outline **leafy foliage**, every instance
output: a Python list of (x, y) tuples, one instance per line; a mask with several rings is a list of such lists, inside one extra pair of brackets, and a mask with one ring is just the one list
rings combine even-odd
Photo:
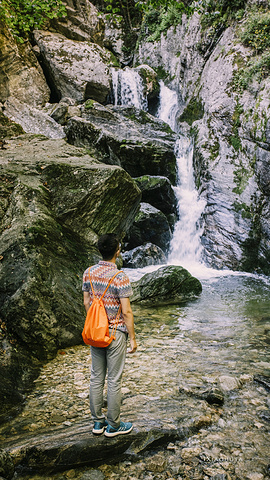
[(148, 41), (155, 41), (159, 39), (162, 32), (166, 32), (171, 26), (176, 26), (180, 24), (182, 20), (182, 14), (185, 13), (189, 15), (193, 12), (192, 8), (186, 4), (182, 2), (178, 2), (174, 0), (168, 0), (166, 3), (155, 0), (144, 5), (144, 15), (142, 25), (142, 30), (147, 37), (148, 35)]
[(256, 53), (260, 53), (270, 46), (270, 12), (259, 12), (257, 11), (250, 15), (244, 25), (240, 38), (244, 45), (251, 47), (255, 49)]
[(249, 61), (245, 67), (238, 70), (234, 75), (233, 80), (233, 84), (236, 89), (240, 92), (242, 92), (250, 87), (254, 78), (260, 83), (263, 79), (268, 77), (270, 74), (270, 51), (269, 49), (258, 57), (249, 60)]
[(234, 19), (238, 20), (241, 19), (244, 14), (246, 5), (246, 0), (202, 0), (196, 3), (196, 8), (202, 15), (202, 23), (204, 27), (210, 27), (208, 26), (216, 27), (221, 24), (227, 26), (229, 22)]
[(0, 18), (10, 29), (12, 33), (20, 42), (32, 31), (43, 27), (49, 19), (66, 16), (66, 9), (61, 0), (0, 0)]

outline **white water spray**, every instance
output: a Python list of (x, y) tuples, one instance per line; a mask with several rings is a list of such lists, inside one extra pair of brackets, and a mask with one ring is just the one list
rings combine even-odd
[[(168, 263), (183, 266), (190, 270), (191, 268), (198, 267), (201, 261), (202, 246), (200, 240), (202, 233), (202, 216), (205, 206), (205, 201), (199, 198), (195, 185), (193, 171), (193, 147), (189, 138), (181, 134), (178, 139), (175, 146), (175, 152), (177, 160), (178, 174), (179, 183), (175, 190), (176, 196), (178, 201), (179, 221), (176, 223), (170, 248)], [(158, 111), (158, 117), (170, 125), (173, 130), (176, 130), (176, 114), (179, 109), (177, 93), (171, 90), (161, 82), (160, 97), (160, 107)]]
[(112, 69), (112, 77), (114, 97), (114, 102), (115, 106), (121, 105), (122, 106), (135, 106), (135, 107), (146, 111), (148, 106), (146, 96), (144, 92), (142, 79), (137, 71), (128, 67), (124, 69)]
[(179, 184), (175, 189), (178, 202), (179, 221), (176, 223), (170, 248), (170, 252), (168, 258), (168, 263), (173, 264), (179, 264), (190, 270), (192, 268), (201, 263), (202, 248), (200, 239), (203, 231), (202, 220), (202, 216), (205, 206), (205, 201), (199, 197), (195, 185), (193, 171), (193, 147), (189, 139), (185, 136), (178, 138), (175, 149), (178, 167)]

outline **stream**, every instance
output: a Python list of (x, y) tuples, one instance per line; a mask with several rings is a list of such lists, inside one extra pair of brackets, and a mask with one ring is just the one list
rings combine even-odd
[[(176, 155), (179, 162), (179, 185), (175, 188), (179, 203), (179, 221), (176, 225), (167, 263), (182, 265), (202, 281), (202, 294), (196, 299), (183, 304), (149, 308), (133, 305), (139, 347), (135, 355), (128, 356), (122, 390), (123, 396), (122, 419), (133, 422), (135, 431), (147, 426), (179, 432), (179, 438), (136, 455), (127, 455), (120, 461), (103, 464), (96, 467), (71, 468), (63, 472), (50, 475), (25, 475), (24, 480), (56, 479), (101, 480), (107, 479), (124, 480), (196, 480), (263, 480), (270, 477), (269, 441), (270, 401), (269, 395), (270, 359), (269, 353), (270, 333), (270, 280), (266, 277), (244, 273), (209, 269), (201, 261), (202, 252), (200, 238), (203, 229), (202, 214), (205, 205), (195, 190), (192, 167), (192, 146), (186, 137), (176, 145)], [(47, 428), (66, 429), (83, 420), (91, 422), (88, 401), (89, 376), (91, 359), (88, 346), (76, 346), (58, 352), (56, 358), (43, 367), (31, 394), (27, 397), (23, 411), (0, 430), (0, 441), (10, 436), (14, 441), (35, 434), (46, 435)], [(174, 127), (177, 105), (176, 95), (162, 84), (164, 94), (158, 116)], [(119, 75), (115, 74), (115, 105), (121, 104), (121, 91), (125, 98), (125, 104), (129, 104), (129, 92), (138, 103), (141, 95), (121, 86)], [(145, 273), (160, 267), (147, 267), (140, 270), (125, 269), (132, 282)], [(130, 71), (126, 70), (123, 81), (130, 82)], [(14, 479), (22, 478), (15, 474)]]

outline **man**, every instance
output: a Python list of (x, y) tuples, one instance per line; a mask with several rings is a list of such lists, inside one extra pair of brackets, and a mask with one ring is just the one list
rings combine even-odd
[[(134, 328), (134, 320), (129, 298), (132, 293), (132, 289), (127, 275), (123, 272), (119, 272), (113, 280), (103, 298), (104, 305), (108, 317), (110, 333), (121, 304), (121, 312), (115, 338), (108, 347), (103, 348), (91, 346), (92, 362), (90, 384), (90, 408), (94, 424), (93, 433), (99, 435), (105, 431), (105, 436), (109, 437), (129, 433), (133, 427), (132, 423), (120, 421), (121, 389), (122, 377), (125, 361), (128, 335), (131, 347), (128, 353), (136, 353), (137, 346)], [(110, 233), (100, 236), (98, 243), (98, 247), (103, 259), (96, 265), (90, 268), (90, 275), (95, 295), (100, 297), (103, 293), (110, 280), (117, 272), (116, 260), (120, 253), (119, 240), (115, 234)], [(84, 305), (87, 312), (92, 302), (93, 296), (89, 278), (89, 268), (84, 272), (83, 281)], [(102, 412), (104, 381), (108, 369), (107, 388), (107, 401), (108, 407), (107, 420)]]

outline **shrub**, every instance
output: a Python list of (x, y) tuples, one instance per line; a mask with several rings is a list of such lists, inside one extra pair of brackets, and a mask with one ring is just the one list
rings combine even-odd
[(1, 0), (0, 5), (0, 20), (4, 22), (10, 29), (12, 33), (20, 42), (32, 31), (43, 27), (49, 19), (66, 16), (66, 9), (61, 0)]
[(251, 47), (255, 49), (256, 53), (260, 53), (270, 46), (270, 12), (255, 12), (249, 16), (240, 35), (240, 38), (244, 45)]

